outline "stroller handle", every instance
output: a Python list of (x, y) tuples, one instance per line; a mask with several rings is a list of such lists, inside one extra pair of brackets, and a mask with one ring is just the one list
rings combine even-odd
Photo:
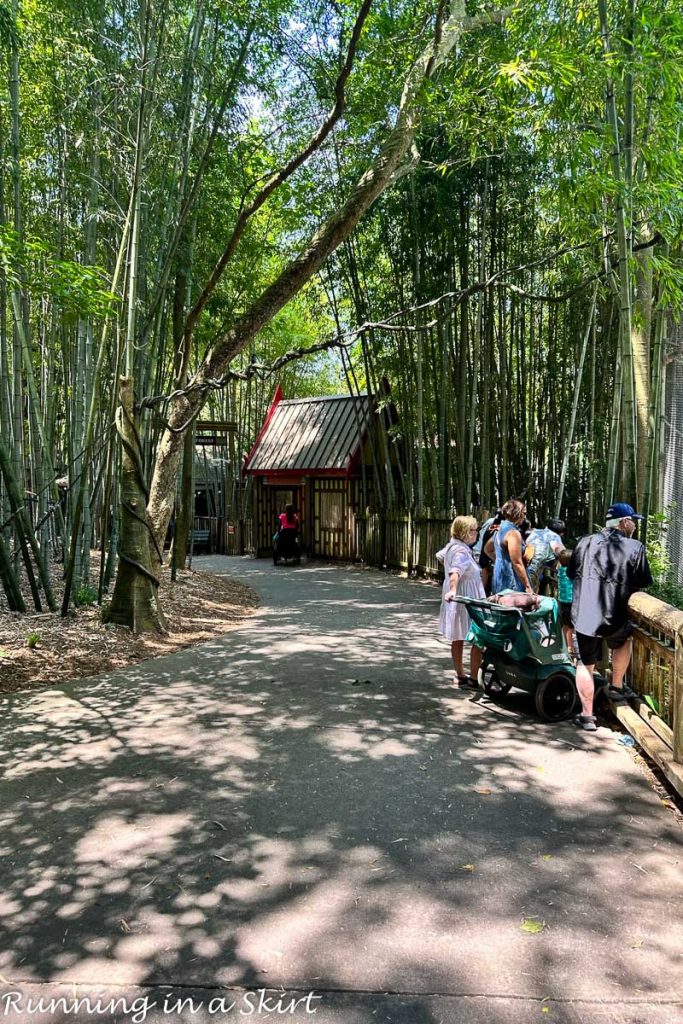
[(469, 606), (482, 608), (488, 610), (492, 610), (516, 614), (523, 616), (523, 609), (512, 606), (512, 607), (490, 602), (485, 600), (467, 597), (466, 596), (457, 595), (450, 600)]

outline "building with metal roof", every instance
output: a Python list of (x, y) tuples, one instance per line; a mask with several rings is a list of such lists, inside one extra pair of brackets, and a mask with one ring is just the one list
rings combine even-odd
[(278, 516), (288, 502), (294, 505), (300, 517), (303, 546), (309, 553), (326, 557), (348, 559), (354, 556), (354, 517), (368, 502), (372, 484), (372, 460), (380, 444), (375, 398), (366, 394), (342, 395), (286, 400), (278, 387), (264, 423), (244, 465), (244, 475), (254, 479), (254, 542), (258, 554), (269, 554)]
[(277, 392), (262, 429), (245, 463), (245, 472), (255, 474), (285, 474), (318, 471), (347, 473), (360, 446), (362, 437), (367, 431), (370, 413), (370, 400), (367, 395), (353, 396), (347, 395), (288, 400), (283, 400)]

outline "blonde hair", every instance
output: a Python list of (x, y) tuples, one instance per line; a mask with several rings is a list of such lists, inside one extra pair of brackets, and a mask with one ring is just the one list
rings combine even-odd
[(456, 540), (465, 541), (470, 530), (478, 528), (477, 520), (471, 516), (457, 516), (453, 521), (451, 527), (451, 536)]

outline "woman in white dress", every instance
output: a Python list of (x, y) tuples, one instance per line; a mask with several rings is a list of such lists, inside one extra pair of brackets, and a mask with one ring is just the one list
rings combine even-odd
[(451, 525), (451, 539), (448, 545), (435, 556), (444, 563), (445, 576), (442, 593), (442, 600), (438, 627), (440, 632), (451, 644), (451, 652), (455, 673), (454, 683), (462, 687), (477, 688), (476, 678), (481, 663), (482, 651), (473, 645), (471, 649), (470, 676), (465, 673), (463, 662), (464, 642), (470, 626), (470, 618), (465, 606), (452, 600), (457, 595), (486, 599), (480, 569), (470, 547), (477, 539), (477, 520), (469, 516), (457, 516)]

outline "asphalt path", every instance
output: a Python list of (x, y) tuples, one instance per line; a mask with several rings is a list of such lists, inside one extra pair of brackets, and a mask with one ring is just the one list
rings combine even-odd
[(514, 691), (498, 703), (452, 688), (447, 646), (436, 636), (439, 588), (372, 571), (313, 564), (290, 568), (247, 559), (205, 558), (197, 566), (239, 578), (259, 592), (262, 608), (239, 628), (196, 648), (96, 678), (0, 698), (0, 1022), (233, 1022), (242, 1019), (347, 1024), (519, 1024), (530, 1021), (590, 1024), (674, 1024), (683, 1020), (683, 903), (681, 830), (616, 734), (602, 727), (596, 735), (538, 721), (530, 697)]

